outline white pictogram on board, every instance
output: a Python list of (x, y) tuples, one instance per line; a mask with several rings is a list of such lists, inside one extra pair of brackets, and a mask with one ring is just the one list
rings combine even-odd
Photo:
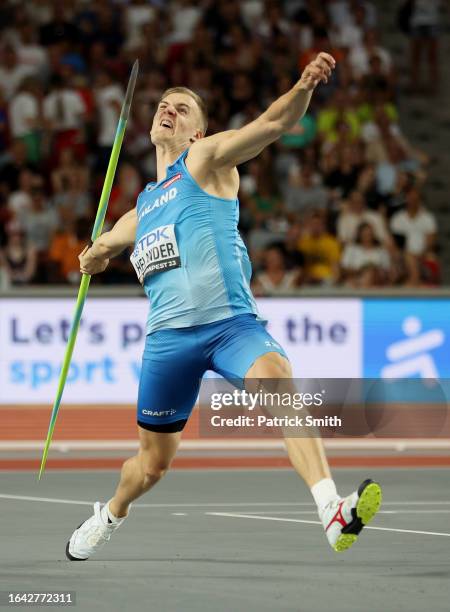
[(435, 362), (430, 352), (443, 344), (445, 339), (444, 332), (440, 329), (435, 329), (422, 333), (422, 322), (417, 316), (409, 316), (402, 322), (402, 329), (407, 338), (396, 342), (388, 346), (386, 352), (386, 356), (390, 363), (381, 369), (381, 378), (406, 378), (419, 375), (420, 378), (430, 378), (434, 379), (439, 377)]

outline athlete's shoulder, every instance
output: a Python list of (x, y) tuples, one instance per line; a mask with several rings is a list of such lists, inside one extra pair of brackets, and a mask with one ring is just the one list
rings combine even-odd
[(195, 148), (193, 152), (190, 150), (185, 160), (186, 167), (190, 175), (201, 189), (208, 194), (221, 199), (233, 200), (237, 198), (239, 187), (239, 174), (236, 167), (223, 168), (219, 169), (212, 168), (210, 163), (208, 163), (208, 157), (199, 154)]
[(228, 167), (216, 168), (210, 163), (213, 155), (213, 149), (222, 137), (226, 138), (235, 133), (234, 129), (207, 137), (199, 139), (190, 146), (185, 161), (186, 168), (203, 190), (217, 197), (231, 199), (237, 197), (239, 186), (239, 174), (236, 167)]
[(201, 158), (210, 157), (214, 154), (218, 144), (232, 137), (238, 130), (227, 130), (215, 134), (198, 139), (189, 147), (189, 157), (199, 157)]

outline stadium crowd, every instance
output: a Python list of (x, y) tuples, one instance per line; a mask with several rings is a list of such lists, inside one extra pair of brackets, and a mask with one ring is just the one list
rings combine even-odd
[[(238, 128), (259, 115), (275, 98), (288, 90), (298, 79), (304, 67), (320, 51), (330, 52), (337, 60), (337, 69), (329, 84), (317, 87), (309, 111), (294, 129), (240, 169), (240, 230), (250, 251), (254, 269), (253, 288), (258, 296), (312, 285), (360, 287), (395, 286), (432, 286), (440, 283), (436, 219), (424, 201), (423, 189), (430, 159), (410, 142), (400, 127), (395, 59), (382, 43), (377, 23), (376, 3), (360, 0), (199, 0), (154, 1), (70, 0), (5, 1), (0, 6), (0, 276), (4, 285), (79, 283), (78, 254), (89, 241), (130, 67), (139, 58), (140, 72), (130, 119), (106, 218), (106, 229), (133, 206), (139, 191), (156, 176), (155, 155), (148, 135), (155, 106), (166, 87), (185, 84), (206, 99), (210, 115), (208, 133)], [(96, 282), (108, 284), (136, 283), (126, 252), (114, 260)], [(419, 0), (410, 19), (413, 27), (426, 27)]]

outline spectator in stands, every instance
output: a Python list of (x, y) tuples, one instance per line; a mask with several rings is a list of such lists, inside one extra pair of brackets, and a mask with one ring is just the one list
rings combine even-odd
[(98, 170), (102, 171), (106, 169), (115, 135), (118, 120), (120, 113), (123, 100), (123, 90), (121, 86), (114, 81), (113, 76), (108, 70), (103, 70), (97, 75), (96, 82), (95, 99), (98, 118), (98, 132), (97, 136), (98, 156)]
[(358, 227), (355, 241), (346, 245), (343, 251), (341, 259), (341, 279), (345, 284), (356, 287), (365, 286), (373, 286), (386, 284), (389, 279), (390, 258), (387, 249), (381, 245), (375, 236), (373, 227), (370, 223), (364, 222)]
[(345, 145), (345, 146), (340, 147), (334, 152), (338, 156), (339, 162), (337, 166), (333, 171), (328, 173), (328, 185), (332, 186), (338, 190), (342, 197), (346, 198), (351, 191), (355, 188), (358, 177), (359, 169), (354, 160), (353, 153), (354, 145), (352, 146)]
[(132, 164), (126, 163), (122, 163), (118, 171), (118, 175), (116, 183), (112, 189), (106, 218), (109, 224), (112, 225), (124, 214), (131, 209), (139, 194), (142, 189), (141, 179), (137, 171)]
[(304, 216), (314, 210), (325, 210), (327, 206), (328, 198), (327, 192), (322, 185), (320, 175), (315, 174), (314, 170), (309, 164), (303, 164), (300, 169), (294, 167), (290, 175), (285, 195), (287, 212), (296, 215)]
[(90, 235), (90, 223), (88, 218), (81, 218), (75, 220), (74, 215), (70, 213), (70, 209), (64, 209), (62, 216), (63, 223), (59, 226), (60, 230), (54, 235), (50, 246), (48, 266), (56, 265), (56, 269), (52, 269), (50, 277), (54, 280), (72, 283), (77, 283), (80, 279), (78, 255), (84, 248), (89, 241)]
[(30, 210), (23, 219), (23, 224), (26, 231), (27, 239), (36, 250), (42, 262), (45, 260), (52, 236), (58, 224), (58, 217), (55, 211), (50, 206), (49, 202), (46, 197), (42, 179), (38, 178), (31, 190), (32, 201)]
[(42, 100), (43, 92), (39, 81), (32, 77), (26, 77), (19, 86), (17, 94), (12, 97), (9, 106), (9, 116), (11, 136), (15, 139), (19, 139), (23, 141), (27, 148), (27, 159), (33, 163), (39, 163), (41, 156), (41, 131), (43, 126), (42, 105)]
[[(364, 220), (372, 225), (376, 239), (389, 249), (395, 283), (437, 283), (439, 278), (439, 260), (432, 245), (418, 257), (402, 252), (406, 238), (397, 234), (395, 250), (382, 217), (389, 219), (403, 207), (409, 186), (425, 182), (428, 157), (410, 143), (400, 129), (394, 59), (378, 39), (375, 3), (364, 0), (296, 0), (291, 2), (220, 0), (126, 1), (104, 0), (91, 4), (78, 0), (63, 2), (4, 0), (1, 11), (5, 16), (0, 57), (0, 241), (6, 239), (6, 223), (36, 214), (30, 191), (37, 177), (44, 201), (52, 204), (39, 213), (39, 224), (48, 216), (57, 218), (72, 210), (76, 219), (88, 216), (92, 227), (95, 211), (92, 206), (101, 191), (132, 59), (139, 56), (141, 68), (115, 185), (111, 196), (108, 224), (133, 205), (137, 190), (156, 175), (155, 157), (148, 134), (155, 103), (167, 87), (183, 83), (203, 95), (210, 110), (209, 134), (228, 129), (238, 129), (258, 116), (270, 101), (286, 92), (295, 80), (301, 67), (318, 50), (332, 51), (338, 64), (329, 86), (317, 90), (311, 110), (296, 127), (256, 159), (242, 167), (240, 226), (248, 243), (256, 271), (265, 248), (275, 241), (283, 242), (288, 269), (303, 263), (296, 243), (310, 234), (308, 217), (314, 211), (327, 211), (326, 223), (332, 230), (336, 215), (338, 236), (344, 246), (353, 241), (358, 227)], [(414, 0), (413, 45), (426, 48), (431, 63), (430, 77), (436, 84), (437, 64), (434, 53), (437, 0)], [(131, 282), (126, 254), (114, 262), (103, 277), (104, 282)], [(51, 280), (51, 267), (45, 267), (45, 251), (39, 254), (35, 280)], [(309, 245), (328, 242), (313, 231)], [(39, 90), (48, 92), (40, 110)], [(360, 283), (370, 284), (372, 271)]]
[(83, 99), (77, 91), (59, 75), (55, 75), (52, 79), (49, 93), (45, 97), (43, 104), (43, 108), (44, 116), (53, 135), (52, 149), (54, 162), (58, 163), (63, 150), (67, 148), (72, 148), (76, 150), (80, 159), (84, 157), (85, 151), (83, 127), (83, 122), (85, 118), (86, 108)]
[(357, 235), (358, 227), (364, 222), (369, 223), (373, 228), (376, 239), (382, 244), (389, 242), (389, 237), (385, 222), (380, 213), (370, 210), (367, 206), (363, 194), (359, 191), (355, 190), (349, 194), (348, 200), (345, 204), (337, 220), (337, 236), (340, 242), (344, 245), (355, 241)]
[(376, 163), (386, 162), (389, 158), (389, 147), (396, 147), (400, 153), (400, 157), (404, 163), (404, 169), (416, 170), (419, 165), (425, 165), (428, 161), (428, 157), (421, 151), (411, 145), (401, 131), (397, 122), (392, 119), (385, 105), (380, 104), (375, 108), (373, 119), (365, 123), (362, 129), (362, 138), (366, 144), (367, 160)]
[(436, 252), (436, 237), (437, 225), (434, 215), (422, 205), (422, 197), (419, 189), (413, 185), (408, 190), (406, 194), (406, 209), (393, 214), (390, 223), (391, 230), (398, 244), (403, 247), (406, 272), (405, 284), (411, 286), (418, 286), (424, 282), (431, 284), (437, 284), (440, 279), (440, 267)]
[(395, 89), (395, 75), (393, 70), (387, 72), (384, 70), (381, 58), (377, 55), (373, 55), (369, 58), (370, 68), (369, 72), (362, 77), (360, 85), (368, 97), (376, 102), (381, 103), (394, 97)]
[(51, 178), (52, 188), (55, 193), (59, 193), (65, 190), (70, 183), (72, 182), (74, 174), (80, 175), (78, 181), (84, 189), (87, 189), (89, 180), (89, 172), (87, 167), (77, 164), (73, 148), (67, 148), (62, 151), (59, 163), (54, 169), (51, 174)]
[(74, 153), (70, 147), (62, 150), (59, 166), (52, 172), (51, 177), (52, 186), (54, 194), (53, 199), (53, 205), (55, 210), (59, 211), (63, 208), (69, 207), (73, 212), (76, 218), (87, 216), (91, 213), (91, 198), (88, 190), (89, 182), (89, 172), (87, 167), (83, 166), (77, 165)]
[(337, 152), (337, 148), (335, 147), (326, 148), (323, 152), (320, 159), (319, 164), (320, 171), (322, 176), (323, 184), (329, 190), (329, 194), (333, 192), (340, 195), (340, 191), (338, 191), (338, 185), (337, 174), (339, 166), (339, 158)]
[(364, 36), (367, 31), (373, 24), (373, 18), (371, 12), (366, 3), (352, 2), (349, 7), (351, 12), (344, 21), (336, 23), (333, 32), (333, 38), (336, 44), (342, 48), (352, 49), (361, 46), (363, 43)]
[(354, 47), (349, 54), (349, 60), (354, 76), (358, 80), (371, 73), (371, 62), (372, 58), (378, 58), (381, 65), (379, 71), (390, 80), (393, 78), (392, 69), (392, 59), (389, 51), (378, 44), (378, 38), (376, 30), (368, 30), (364, 36), (363, 44)]
[(26, 76), (30, 76), (34, 71), (30, 66), (20, 63), (16, 52), (13, 46), (9, 44), (7, 44), (0, 47), (0, 82), (2, 86), (4, 94), (7, 100), (11, 100), (11, 99), (18, 89), (21, 83)]
[(43, 24), (40, 29), (40, 42), (45, 47), (50, 47), (56, 45), (60, 45), (65, 49), (70, 48), (78, 42), (79, 38), (79, 32), (77, 26), (70, 21), (70, 16), (67, 12), (67, 4), (63, 2), (57, 2), (52, 5), (52, 15), (51, 19)]
[(126, 36), (125, 44), (129, 47), (132, 47), (136, 39), (138, 39), (140, 27), (144, 24), (151, 22), (155, 16), (155, 8), (149, 4), (146, 0), (130, 0), (125, 8), (124, 15), (124, 20)]
[(406, 195), (406, 205), (405, 209), (394, 214), (390, 221), (390, 227), (393, 234), (403, 236), (405, 240), (405, 248), (407, 253), (417, 257), (422, 255), (427, 251), (433, 248), (436, 238), (437, 225), (434, 215), (422, 205), (422, 196), (419, 190), (416, 186), (411, 186)]
[(282, 215), (284, 211), (274, 174), (271, 170), (270, 166), (272, 159), (267, 149), (267, 153), (263, 153), (263, 157), (258, 164), (253, 160), (248, 164), (251, 172), (251, 181), (248, 186), (249, 192), (248, 205), (254, 227), (263, 227), (269, 230), (268, 223), (272, 220)]
[(376, 172), (374, 164), (369, 163), (364, 165), (359, 174), (357, 182), (356, 188), (362, 195), (367, 207), (373, 210), (377, 210), (385, 215), (385, 206), (384, 206), (386, 199), (378, 192)]
[(7, 242), (3, 250), (0, 251), (0, 268), (3, 268), (5, 275), (11, 285), (24, 285), (30, 283), (35, 275), (37, 262), (36, 251), (32, 244), (27, 240), (26, 232), (21, 229), (17, 224), (14, 224), (8, 233)]
[(21, 223), (32, 207), (32, 197), (31, 193), (37, 177), (34, 173), (25, 168), (20, 172), (18, 182), (18, 189), (10, 193), (8, 197), (7, 205), (13, 217)]
[(42, 45), (38, 44), (38, 33), (32, 21), (25, 16), (22, 19), (16, 20), (15, 29), (10, 30), (10, 35), (9, 40), (16, 51), (18, 60), (20, 64), (30, 68), (30, 73), (39, 78), (46, 78), (48, 67), (48, 55), (46, 50)]
[(441, 17), (440, 12), (443, 7), (442, 0), (415, 0), (411, 3), (409, 29), (411, 40), (410, 50), (411, 56), (411, 88), (412, 92), (421, 92), (421, 86), (420, 73), (421, 61), (424, 54), (427, 58), (428, 64), (426, 72), (428, 76), (427, 88), (430, 93), (436, 93), (440, 79), (439, 56), (439, 37), (441, 29)]
[(297, 267), (290, 270), (286, 269), (286, 255), (283, 247), (278, 244), (272, 244), (264, 251), (263, 258), (263, 269), (255, 275), (252, 285), (252, 291), (257, 295), (268, 295), (280, 292), (286, 292), (290, 290), (294, 290), (300, 283), (301, 279), (301, 269)]
[[(283, 244), (284, 253), (287, 267), (290, 269), (297, 268), (303, 270), (305, 262), (304, 254), (298, 248), (299, 241), (304, 231), (304, 224), (298, 221), (294, 221), (288, 225)], [(302, 281), (303, 279), (303, 273), (302, 275)]]
[(305, 260), (304, 281), (307, 284), (334, 284), (337, 280), (339, 276), (340, 246), (335, 237), (326, 230), (323, 214), (317, 212), (312, 214), (306, 224), (306, 228), (298, 242), (298, 248)]
[(402, 171), (397, 173), (395, 186), (393, 191), (388, 198), (383, 201), (386, 203), (385, 209), (387, 217), (392, 217), (392, 215), (405, 207), (406, 203), (406, 195), (410, 187), (414, 185), (415, 181), (415, 175)]
[[(283, 242), (286, 236), (287, 225), (282, 219), (269, 217), (264, 222), (262, 216), (254, 217), (252, 211), (254, 207), (250, 197), (244, 196), (243, 201), (244, 205), (242, 213), (242, 218), (247, 225), (248, 232), (247, 241), (253, 266), (257, 269), (262, 262), (264, 250), (275, 241), (278, 242)], [(246, 220), (246, 212), (248, 215)]]
[(19, 177), (22, 170), (27, 169), (33, 172), (37, 172), (37, 167), (27, 160), (27, 151), (25, 143), (19, 139), (15, 139), (11, 144), (6, 155), (3, 158), (3, 164), (0, 168), (0, 185), (4, 185), (8, 192), (16, 191), (19, 187)]
[(193, 4), (190, 0), (178, 0), (169, 7), (170, 13), (172, 30), (169, 39), (171, 43), (185, 44), (191, 41), (194, 35), (194, 31), (202, 16), (202, 8)]
[(344, 124), (347, 129), (349, 135), (347, 140), (354, 141), (359, 137), (361, 129), (359, 116), (351, 101), (349, 94), (343, 89), (337, 89), (324, 107), (318, 112), (317, 123), (318, 130), (324, 142), (334, 144), (339, 142), (339, 136), (338, 127)]

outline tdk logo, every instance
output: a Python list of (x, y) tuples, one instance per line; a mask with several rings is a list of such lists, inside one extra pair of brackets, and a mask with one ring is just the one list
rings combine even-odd
[(164, 193), (158, 198), (153, 202), (145, 207), (141, 212), (138, 219), (139, 221), (145, 216), (151, 212), (155, 209), (161, 206), (174, 199), (177, 195), (177, 188), (174, 187)]
[(169, 231), (169, 226), (164, 226), (157, 229), (149, 233), (144, 236), (137, 242), (135, 252), (136, 253), (140, 250), (142, 250), (152, 245), (156, 242), (160, 242), (162, 240), (168, 240), (172, 237), (165, 233)]

